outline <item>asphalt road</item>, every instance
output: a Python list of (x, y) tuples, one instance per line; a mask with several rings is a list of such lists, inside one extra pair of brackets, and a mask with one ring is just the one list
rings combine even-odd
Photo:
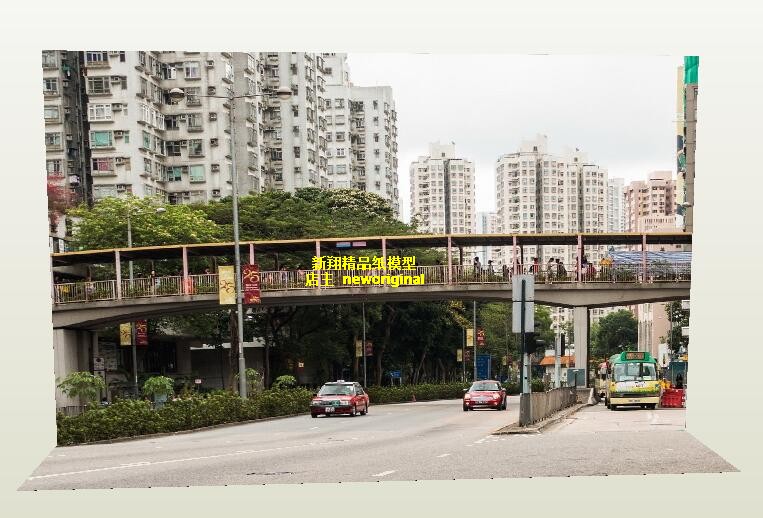
[(490, 435), (496, 430), (518, 419), (518, 397), (510, 397), (508, 411), (481, 410), (463, 413), (460, 401), (442, 401), (376, 406), (365, 416), (320, 418), (301, 416), (165, 437), (108, 444), (55, 448), (20, 488), (24, 490), (292, 483), (329, 483), (358, 481), (464, 479), (552, 476), (737, 471), (683, 430), (683, 410), (632, 410), (608, 411), (601, 405), (585, 408), (539, 435)]

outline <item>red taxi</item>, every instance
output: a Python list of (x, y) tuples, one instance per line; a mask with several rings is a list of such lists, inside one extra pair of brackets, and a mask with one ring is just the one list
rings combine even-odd
[(362, 386), (356, 382), (346, 382), (342, 379), (335, 382), (330, 382), (323, 385), (317, 394), (315, 394), (310, 404), (310, 412), (312, 417), (315, 418), (319, 415), (331, 416), (337, 414), (345, 414), (353, 417), (359, 414), (362, 415), (367, 415), (370, 401)]
[(500, 411), (507, 409), (507, 398), (505, 389), (501, 387), (499, 382), (491, 380), (474, 381), (469, 389), (464, 389), (463, 404), (463, 411), (473, 410), (476, 408), (493, 408)]

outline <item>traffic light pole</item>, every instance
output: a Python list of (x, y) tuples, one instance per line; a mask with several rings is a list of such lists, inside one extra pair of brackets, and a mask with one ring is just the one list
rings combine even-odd
[(560, 334), (556, 333), (555, 348), (555, 388), (561, 388), (560, 371), (560, 361), (561, 345), (561, 341)]

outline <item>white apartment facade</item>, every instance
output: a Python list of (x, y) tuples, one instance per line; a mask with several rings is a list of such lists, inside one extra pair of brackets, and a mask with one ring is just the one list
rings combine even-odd
[(473, 162), (456, 156), (454, 144), (430, 143), (428, 156), (421, 156), (410, 164), (411, 215), (418, 223), (418, 229), (423, 232), (435, 234), (476, 234), (475, 181), (475, 170)]
[(624, 190), (625, 192), (624, 182), (624, 178), (609, 178), (607, 185), (607, 232), (616, 233), (625, 231)]
[[(559, 154), (549, 153), (547, 135), (537, 135), (535, 139), (522, 142), (518, 151), (500, 156), (496, 165), (496, 189), (497, 229), (499, 233), (537, 234), (542, 233), (606, 232), (608, 220), (608, 174), (606, 169), (588, 160), (587, 155), (577, 150), (565, 150)], [(547, 245), (523, 247), (523, 256), (516, 259), (530, 265), (536, 256), (543, 266), (551, 259), (560, 259), (566, 266), (567, 271), (575, 271), (577, 251), (575, 247)], [(572, 317), (571, 309), (552, 308), (552, 326), (557, 332)], [(606, 253), (606, 246), (589, 246), (584, 250), (589, 261), (598, 262)], [(511, 265), (513, 260), (511, 247), (501, 247), (498, 263)], [(602, 317), (608, 310), (596, 308), (591, 310), (591, 317), (594, 322)]]
[[(366, 88), (350, 86), (345, 54), (225, 52), (90, 51), (66, 53), (82, 71), (70, 71), (71, 79), (63, 77), (61, 51), (43, 51), (46, 130), (47, 171), (73, 189), (81, 185), (81, 199), (100, 199), (111, 196), (158, 196), (172, 203), (206, 202), (230, 195), (232, 163), (235, 158), (241, 195), (275, 189), (291, 192), (304, 187), (330, 188), (334, 179), (328, 175), (328, 154), (341, 146), (348, 159), (345, 185), (339, 179), (334, 186), (358, 188), (377, 193), (388, 200), (398, 215), (396, 116), (391, 87)], [(335, 96), (326, 96), (326, 77), (347, 82), (347, 91)], [(257, 96), (233, 100), (236, 149), (231, 148), (231, 107), (226, 97), (231, 89), (238, 96), (253, 94)], [(82, 142), (81, 166), (64, 159), (73, 143)], [(287, 101), (260, 95), (282, 87), (289, 87), (294, 95)], [(167, 93), (174, 88), (181, 88), (187, 96), (179, 102), (172, 101)], [(60, 126), (69, 120), (81, 123), (80, 134)], [(77, 99), (78, 85), (73, 84), (76, 79), (82, 80), (81, 96)], [(347, 145), (329, 147), (329, 138)], [(331, 114), (332, 130), (327, 127), (326, 113)], [(73, 115), (63, 119), (63, 110)]]
[[(498, 233), (497, 228), (497, 212), (477, 212), (477, 234), (494, 234)], [(499, 266), (501, 247), (482, 246), (477, 249), (477, 253), (483, 265), (487, 265), (490, 260), (494, 265)]]

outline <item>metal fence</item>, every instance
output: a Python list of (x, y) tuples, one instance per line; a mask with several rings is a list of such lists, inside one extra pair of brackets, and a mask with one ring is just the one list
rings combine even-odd
[[(358, 287), (373, 287), (395, 285), (411, 285), (410, 279), (391, 279), (398, 276), (424, 276), (424, 284), (432, 285), (507, 284), (511, 282), (512, 269), (507, 267), (497, 268), (468, 265), (435, 265), (431, 266), (417, 266), (407, 270), (285, 270), (260, 272), (260, 291), (304, 290)], [(579, 275), (581, 283), (626, 283), (685, 282), (691, 280), (690, 264), (684, 263), (652, 263), (645, 270), (643, 264), (591, 265), (586, 267), (579, 273), (576, 264), (548, 263), (517, 265), (517, 273), (534, 275), (536, 283), (550, 284), (577, 283)], [(152, 277), (121, 281), (121, 298), (134, 298), (208, 294), (218, 293), (218, 274), (189, 275), (185, 280), (183, 276)], [(54, 304), (107, 300), (119, 299), (115, 280), (55, 284), (53, 290)]]

